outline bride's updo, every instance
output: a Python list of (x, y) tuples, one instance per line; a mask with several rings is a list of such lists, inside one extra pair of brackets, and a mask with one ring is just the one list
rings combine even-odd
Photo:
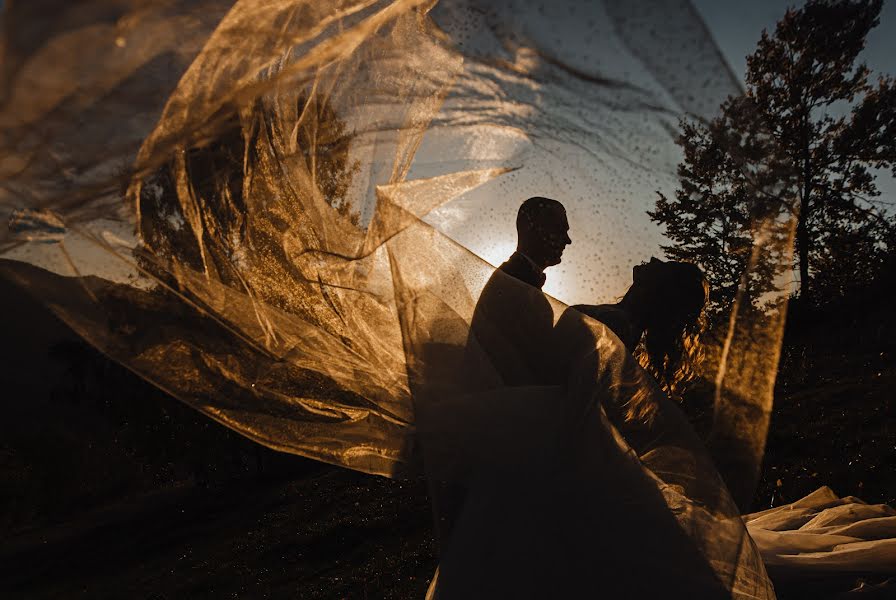
[(701, 269), (690, 262), (663, 261), (653, 258), (650, 262), (633, 268), (633, 284), (626, 296), (632, 308), (636, 308), (645, 330), (643, 343), (638, 352), (638, 357), (644, 367), (653, 374), (664, 389), (672, 397), (680, 397), (685, 386), (696, 377), (698, 368), (704, 357), (699, 337), (704, 328), (703, 310), (708, 299), (709, 285)]

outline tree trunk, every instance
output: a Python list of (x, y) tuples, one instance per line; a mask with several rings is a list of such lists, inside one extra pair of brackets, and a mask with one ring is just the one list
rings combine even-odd
[(810, 110), (808, 106), (803, 106), (803, 115), (802, 155), (803, 161), (803, 183), (802, 198), (798, 217), (797, 230), (797, 248), (799, 264), (800, 284), (800, 297), (803, 307), (809, 309), (812, 304), (809, 275), (809, 257), (811, 241), (808, 225), (811, 211), (812, 173), (812, 168), (810, 146), (809, 121)]
[(810, 210), (810, 202), (807, 196), (801, 203), (797, 226), (796, 237), (796, 242), (799, 265), (800, 287), (800, 299), (804, 307), (808, 308), (811, 303), (811, 299), (809, 273), (809, 253), (810, 239), (808, 227), (808, 221)]

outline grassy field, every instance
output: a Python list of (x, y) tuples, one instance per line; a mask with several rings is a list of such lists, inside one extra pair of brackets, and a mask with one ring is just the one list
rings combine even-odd
[[(48, 313), (12, 287), (3, 286), (2, 356), (6, 379), (0, 435), (0, 596), (14, 598), (183, 598), (187, 597), (364, 598), (421, 598), (437, 563), (430, 508), (423, 481), (400, 482), (364, 475), (268, 451), (211, 422), (83, 345)], [(856, 495), (870, 502), (896, 503), (896, 421), (893, 317), (882, 303), (878, 308), (840, 312), (792, 323), (783, 357), (766, 456), (754, 509), (790, 502), (825, 484), (841, 495)]]

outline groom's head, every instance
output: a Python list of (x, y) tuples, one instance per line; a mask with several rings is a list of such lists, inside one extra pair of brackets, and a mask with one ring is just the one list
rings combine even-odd
[(541, 197), (532, 197), (523, 202), (519, 209), (516, 222), (518, 237), (517, 249), (525, 254), (534, 262), (542, 268), (560, 264), (564, 248), (572, 242), (568, 235), (569, 227), (565, 209), (561, 203), (552, 199)]

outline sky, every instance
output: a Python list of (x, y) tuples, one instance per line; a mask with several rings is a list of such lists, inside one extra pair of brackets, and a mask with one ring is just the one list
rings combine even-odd
[[(776, 0), (754, 0), (747, 2), (736, 0), (691, 0), (698, 10), (735, 73), (743, 78), (746, 68), (746, 56), (753, 52), (764, 27), (771, 32), (788, 7), (799, 7), (805, 3)], [(880, 25), (868, 35), (866, 48), (861, 56), (871, 69), (896, 74), (896, 1), (886, 0), (880, 16)]]
[[(771, 31), (789, 6), (801, 6), (802, 2), (793, 3), (782, 0), (754, 0), (750, 2), (739, 0), (692, 0), (734, 73), (742, 79), (745, 72), (747, 55), (753, 52), (764, 27)], [(881, 16), (881, 24), (869, 35), (867, 47), (862, 57), (874, 71), (896, 74), (896, 0), (886, 0)], [(596, 296), (584, 289), (582, 298), (570, 293), (564, 294), (564, 287), (569, 289), (569, 281), (580, 282), (580, 277), (575, 273), (562, 274), (553, 269), (548, 284), (557, 283), (557, 288), (546, 288), (549, 292), (566, 301), (590, 302), (603, 301), (621, 294), (630, 282), (629, 269), (625, 268), (611, 277), (612, 281), (605, 285), (607, 298)], [(49, 249), (31, 246), (28, 250), (22, 249), (22, 258), (51, 268), (55, 264), (60, 272), (69, 273), (69, 265), (61, 260), (58, 252), (53, 252), (48, 261), (40, 260), (41, 255), (46, 255)], [(514, 245), (513, 236), (510, 232), (505, 240), (495, 246), (494, 257), (482, 252), (473, 245), (468, 246), (494, 264), (500, 264)], [(896, 181), (887, 173), (878, 179), (883, 195), (896, 198)], [(108, 223), (102, 227), (115, 237), (129, 241), (130, 232)], [(99, 271), (115, 279), (124, 279), (124, 273), (115, 272), (114, 267), (107, 265)], [(645, 215), (631, 218), (643, 222), (644, 228), (654, 227)], [(72, 250), (76, 250), (77, 240), (71, 240)], [(653, 252), (659, 256), (661, 251), (657, 247)], [(649, 257), (649, 253), (639, 258), (645, 260)], [(5, 0), (0, 0), (1, 11)], [(663, 190), (670, 193), (674, 190)]]
[[(434, 219), (427, 221), (496, 267), (506, 259), (517, 244), (512, 222), (520, 199), (534, 194), (554, 197), (564, 204), (570, 217), (572, 245), (565, 251), (562, 263), (548, 270), (545, 292), (569, 304), (611, 302), (622, 296), (631, 284), (631, 267), (654, 256), (663, 258), (661, 246), (668, 243), (659, 224), (651, 222), (645, 211), (655, 208), (656, 190), (671, 198), (678, 186), (674, 167), (681, 159), (681, 152), (672, 142), (672, 136), (663, 137), (662, 152), (669, 155), (668, 165), (649, 161), (647, 157), (621, 139), (622, 148), (645, 162), (645, 170), (632, 172), (633, 180), (614, 186), (611, 167), (593, 158), (585, 151), (569, 156), (582, 159), (591, 178), (566, 179), (566, 174), (575, 171), (564, 164), (556, 165), (559, 176), (547, 176), (541, 183), (521, 175), (527, 194), (521, 194), (520, 186), (497, 187), (488, 184), (467, 194), (444, 211), (455, 209), (462, 215), (476, 214), (476, 219), (461, 215), (457, 221)], [(791, 3), (781, 0), (761, 0), (754, 2), (723, 0), (692, 0), (735, 77), (742, 81), (746, 70), (746, 56), (753, 53), (764, 28), (772, 31)], [(890, 4), (882, 14), (880, 26), (871, 32), (868, 49), (860, 56), (872, 69), (896, 74), (896, 53), (891, 48), (896, 30), (896, 5)], [(883, 172), (879, 184), (885, 196), (896, 197), (896, 185), (889, 172)], [(642, 84), (647, 78), (633, 69), (631, 77)], [(611, 111), (602, 111), (601, 118), (612, 124)], [(563, 32), (572, 40), (579, 39), (572, 28)], [(700, 65), (690, 64), (687, 72), (700, 71)], [(612, 65), (601, 62), (600, 67), (612, 72)], [(620, 63), (625, 57), (623, 52), (616, 58)], [(531, 160), (526, 169), (534, 168)], [(711, 110), (699, 114), (712, 115)]]

